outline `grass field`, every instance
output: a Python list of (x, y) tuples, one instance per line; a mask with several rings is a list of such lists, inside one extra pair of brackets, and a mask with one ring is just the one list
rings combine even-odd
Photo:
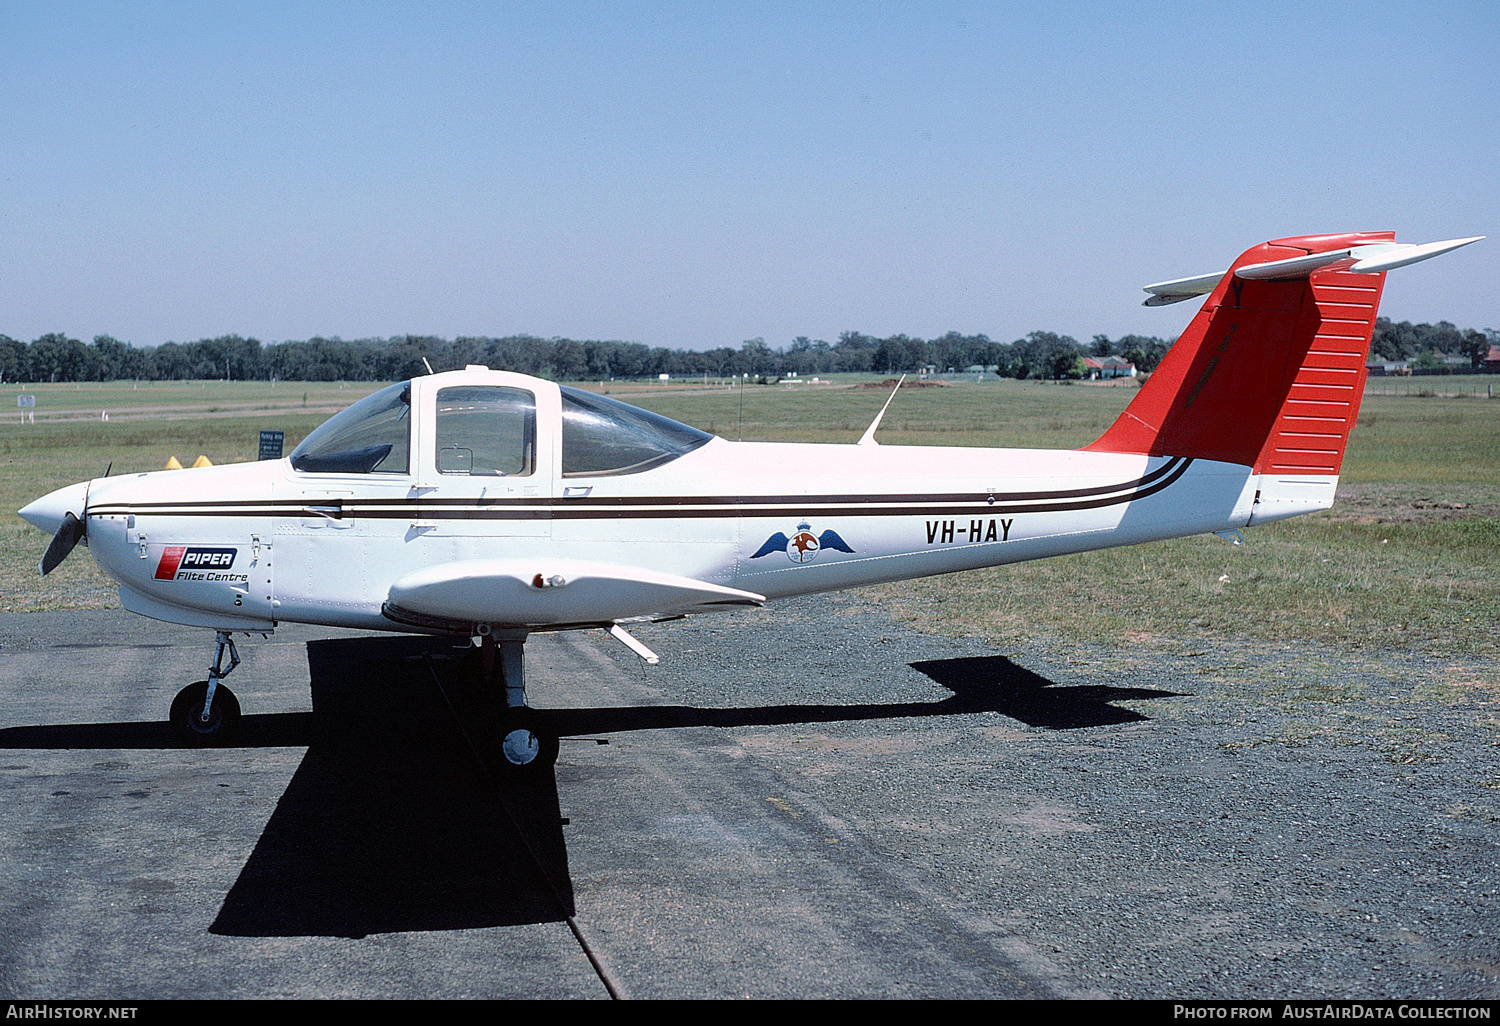
[[(1408, 652), (1440, 658), (1489, 659), (1500, 650), (1500, 402), (1471, 397), (1371, 396), (1365, 401), (1334, 511), (1247, 531), (1243, 547), (1210, 536), (1100, 552), (883, 587), (874, 593), (910, 619), (936, 629), (980, 635), (996, 643), (1087, 641), (1189, 650), (1209, 639), (1323, 640), (1358, 649)], [(26, 425), (0, 419), (0, 507), (11, 511), (52, 488), (100, 474), (112, 460), (115, 474), (161, 468), (172, 455), (187, 464), (201, 453), (217, 464), (251, 459), (262, 427), (286, 430), (288, 449), (328, 414), (378, 387), (371, 384), (209, 383), (37, 386), (39, 421)], [(1094, 439), (1128, 403), (1136, 389), (995, 380), (902, 391), (886, 416), (879, 437), (883, 444), (920, 444), (1073, 447)], [(883, 389), (772, 386), (731, 389), (610, 385), (607, 391), (731, 439), (855, 441), (887, 398)], [(0, 517), (0, 611), (116, 605), (112, 586), (87, 558), (72, 558), (43, 582), (35, 566), (47, 539), (17, 517)]]
[(207, 415), (223, 415), (245, 410), (338, 410), (379, 386), (345, 382), (320, 383), (284, 382), (164, 381), (156, 382), (96, 382), (57, 384), (7, 384), (0, 387), (0, 413), (8, 413), (10, 417), (0, 416), (0, 426), (19, 421), (18, 395), (34, 395), (36, 422), (103, 418), (101, 414), (108, 413), (111, 421), (119, 419), (188, 417), (194, 419)]

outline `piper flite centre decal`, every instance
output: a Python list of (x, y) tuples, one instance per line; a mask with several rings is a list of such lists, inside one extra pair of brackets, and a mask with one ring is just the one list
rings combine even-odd
[(165, 546), (154, 575), (155, 580), (236, 581), (246, 580), (248, 575), (226, 573), (234, 564), (237, 553), (237, 548), (221, 547)]
[(780, 531), (772, 535), (750, 558), (756, 559), (775, 551), (784, 551), (793, 562), (806, 563), (814, 560), (821, 549), (828, 548), (853, 554), (854, 550), (833, 530), (826, 530), (820, 535), (813, 535), (809, 522), (802, 522), (790, 538)]

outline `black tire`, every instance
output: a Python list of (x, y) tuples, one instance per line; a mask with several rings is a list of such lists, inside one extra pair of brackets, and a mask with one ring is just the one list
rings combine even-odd
[(231, 690), (221, 683), (216, 688), (209, 722), (204, 723), (200, 716), (207, 693), (208, 680), (193, 683), (183, 688), (173, 700), (169, 715), (172, 732), (181, 741), (196, 748), (226, 745), (232, 740), (237, 731), (241, 715), (239, 702)]
[(495, 733), (491, 749), (491, 761), (498, 771), (507, 776), (520, 777), (545, 770), (555, 763), (559, 750), (559, 738), (554, 732), (546, 728), (531, 708), (508, 709), (497, 719)]

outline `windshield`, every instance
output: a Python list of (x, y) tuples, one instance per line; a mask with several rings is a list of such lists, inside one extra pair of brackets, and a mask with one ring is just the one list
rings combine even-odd
[(604, 396), (562, 385), (562, 472), (564, 477), (615, 475), (637, 473), (662, 465), (707, 443), (713, 436), (665, 417)]
[(402, 382), (373, 393), (328, 420), (309, 435), (293, 452), (290, 458), (293, 469), (304, 472), (405, 474), (409, 472), (410, 400), (410, 382)]

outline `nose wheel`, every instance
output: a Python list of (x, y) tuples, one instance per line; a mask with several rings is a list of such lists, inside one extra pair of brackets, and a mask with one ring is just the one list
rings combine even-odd
[[(215, 746), (229, 743), (237, 731), (241, 714), (238, 699), (221, 681), (241, 663), (231, 636), (223, 631), (217, 633), (217, 647), (214, 661), (209, 670), (209, 679), (193, 683), (182, 689), (174, 699), (170, 708), (169, 721), (173, 733), (180, 741), (193, 746)], [(223, 665), (226, 651), (230, 659), (229, 666)]]
[(179, 740), (194, 746), (206, 747), (227, 744), (236, 733), (241, 714), (239, 703), (232, 691), (221, 683), (217, 687), (206, 719), (203, 715), (210, 681), (205, 680), (190, 684), (181, 690), (172, 703), (169, 716), (172, 731)]

